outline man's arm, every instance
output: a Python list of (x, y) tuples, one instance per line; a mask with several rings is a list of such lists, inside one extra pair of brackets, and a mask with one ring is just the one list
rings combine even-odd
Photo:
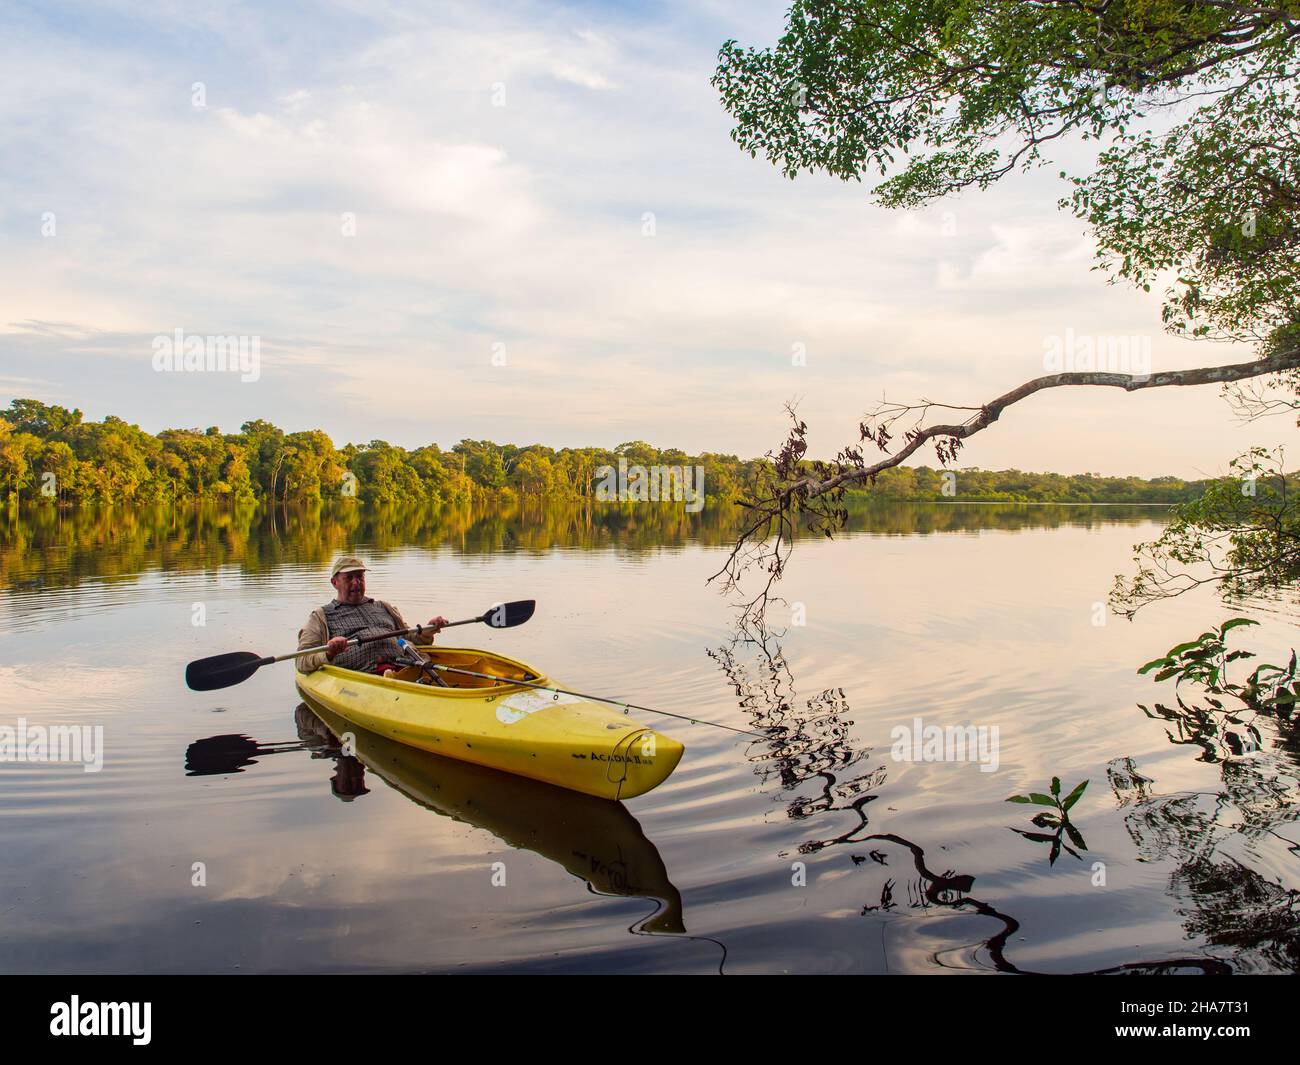
[[(305, 627), (299, 633), (298, 649), (324, 645), (328, 640), (328, 633), (319, 611), (314, 611)], [(302, 656), (296, 659), (297, 670), (302, 673), (311, 673), (327, 662), (326, 652), (318, 652), (312, 655)]]

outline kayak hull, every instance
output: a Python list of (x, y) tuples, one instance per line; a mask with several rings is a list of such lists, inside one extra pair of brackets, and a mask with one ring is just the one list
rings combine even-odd
[(383, 737), (414, 748), (534, 779), (605, 799), (629, 799), (652, 790), (672, 773), (685, 750), (680, 742), (640, 724), (626, 714), (601, 703), (511, 683), (511, 678), (549, 686), (554, 683), (527, 665), (494, 653), (468, 648), (422, 648), (435, 662), (501, 677), (496, 682), (441, 674), (450, 682), (480, 686), (442, 688), (325, 665), (309, 674), (296, 673), (298, 691), (341, 717)]

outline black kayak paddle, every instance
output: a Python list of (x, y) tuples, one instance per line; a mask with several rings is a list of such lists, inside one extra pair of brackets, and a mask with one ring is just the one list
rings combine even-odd
[[(186, 668), (186, 682), (189, 688), (196, 691), (209, 691), (233, 686), (247, 679), (263, 666), (327, 650), (324, 645), (273, 657), (263, 657), (251, 652), (232, 652), (190, 662)], [(507, 628), (524, 624), (534, 615), (535, 599), (494, 605), (479, 616), (449, 623), (442, 628), (475, 623), (485, 623), (494, 628)], [(417, 625), (410, 628), (396, 630), (366, 637), (353, 637), (347, 642), (353, 646), (414, 634), (418, 636), (430, 630), (429, 626)]]

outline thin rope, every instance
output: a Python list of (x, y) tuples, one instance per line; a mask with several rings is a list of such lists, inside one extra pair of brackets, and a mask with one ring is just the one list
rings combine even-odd
[(769, 739), (764, 734), (719, 723), (596, 695), (592, 695), (540, 684), (465, 670), (436, 663), (428, 663), (436, 670), (475, 677), (512, 685), (519, 685), (550, 692), (575, 696), (579, 698), (603, 702), (622, 707), (625, 714), (631, 709), (664, 715), (695, 724), (702, 724), (761, 739)]

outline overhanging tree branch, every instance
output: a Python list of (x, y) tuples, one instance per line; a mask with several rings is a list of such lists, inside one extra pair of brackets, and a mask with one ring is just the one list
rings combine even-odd
[[(1226, 384), (1300, 369), (1300, 346), (1289, 346), (1265, 358), (1242, 363), (1138, 375), (1107, 372), (1069, 372), (1043, 376), (1026, 382), (978, 408), (958, 408), (925, 400), (915, 404), (883, 403), (860, 424), (860, 438), (887, 452), (899, 421), (907, 421), (900, 450), (869, 464), (858, 445), (844, 448), (833, 462), (804, 462), (807, 426), (787, 407), (795, 423), (779, 452), (766, 455), (772, 463), (763, 468), (748, 497), (740, 501), (748, 515), (724, 566), (708, 580), (724, 579), (726, 589), (736, 588), (744, 572), (757, 565), (768, 574), (764, 588), (744, 606), (746, 615), (756, 615), (765, 610), (773, 584), (781, 577), (802, 514), (807, 530), (828, 536), (843, 526), (848, 513), (838, 505), (849, 486), (871, 484), (880, 472), (901, 464), (932, 440), (942, 464), (951, 462), (964, 441), (994, 424), (1008, 407), (1046, 389), (1077, 386), (1112, 387), (1131, 392), (1154, 388)], [(973, 415), (962, 422), (924, 425), (926, 414), (935, 409), (974, 409)]]
[[(842, 471), (820, 483), (814, 478), (802, 478), (781, 491), (787, 496), (806, 489), (806, 499), (822, 495), (839, 487), (868, 480), (883, 470), (898, 465), (931, 439), (963, 440), (983, 430), (997, 420), (1006, 408), (1038, 392), (1049, 388), (1073, 386), (1118, 387), (1130, 392), (1154, 387), (1189, 386), (1240, 381), (1300, 367), (1300, 349), (1293, 349), (1265, 359), (1230, 365), (1160, 373), (1145, 376), (1103, 372), (1074, 372), (1043, 376), (1027, 382), (984, 405), (975, 416), (962, 423), (919, 428), (907, 434), (907, 442), (901, 451), (873, 465)], [(921, 404), (891, 409), (887, 417), (891, 423), (906, 412), (922, 411), (938, 405), (926, 402)], [(871, 439), (868, 431), (863, 438)]]

